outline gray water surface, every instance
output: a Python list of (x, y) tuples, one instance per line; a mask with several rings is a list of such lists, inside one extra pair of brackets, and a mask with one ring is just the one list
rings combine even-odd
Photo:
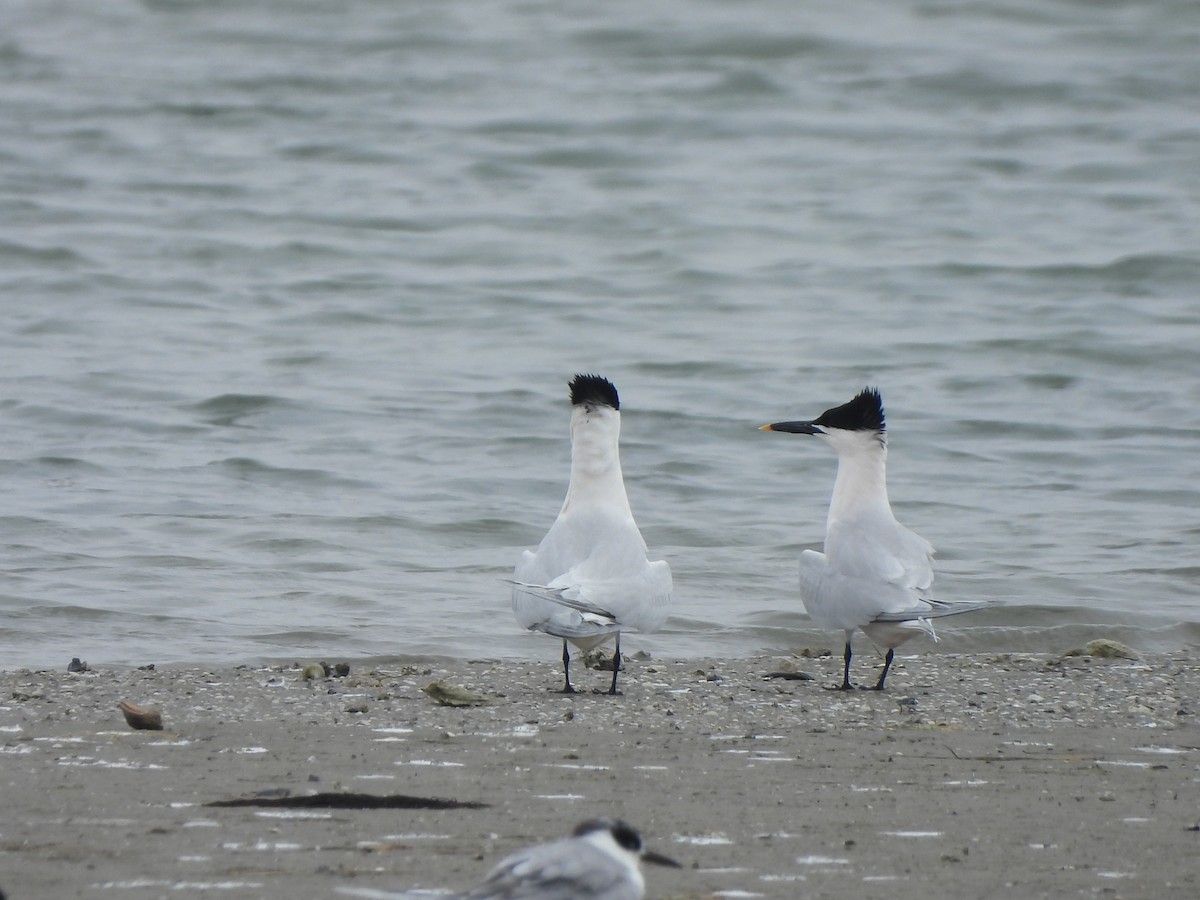
[(595, 370), (617, 383), (624, 407), (623, 461), (633, 508), (653, 553), (675, 571), (675, 614), (662, 632), (625, 643), (661, 656), (742, 655), (841, 642), (812, 628), (797, 597), (796, 556), (821, 541), (835, 461), (817, 442), (755, 430), (763, 422), (812, 417), (873, 383), (888, 403), (891, 497), (899, 518), (939, 547), (937, 593), (951, 599), (1003, 598), (1008, 606), (946, 624), (941, 649), (1064, 649), (1096, 635), (1118, 636), (1143, 649), (1200, 645), (1200, 411), (1200, 6), (1189, 0), (1131, 3), (1002, 0), (836, 4), (681, 2), (247, 2), (8, 0), (0, 19), (0, 666), (197, 661), (426, 655), (555, 658), (553, 642), (517, 628), (502, 579), (551, 524), (565, 491), (568, 463), (566, 380)]

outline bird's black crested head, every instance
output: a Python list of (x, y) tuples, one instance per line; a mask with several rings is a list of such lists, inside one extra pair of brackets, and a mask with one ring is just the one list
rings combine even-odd
[(885, 418), (881, 395), (876, 388), (867, 387), (852, 400), (840, 406), (827, 410), (813, 423), (828, 428), (835, 428), (848, 431), (868, 431), (881, 433), (885, 431)]
[(632, 853), (639, 854), (643, 851), (643, 842), (640, 834), (623, 820), (618, 819), (614, 821), (609, 830), (618, 846)]
[(640, 834), (631, 826), (623, 820), (606, 817), (597, 817), (583, 822), (576, 826), (572, 835), (578, 837), (593, 833), (606, 831), (610, 833), (617, 844), (628, 851), (635, 853), (640, 853), (644, 847)]
[(681, 868), (680, 863), (675, 860), (653, 851), (647, 850), (639, 832), (621, 818), (599, 817), (583, 822), (575, 828), (573, 835), (579, 837), (601, 832), (607, 832), (618, 846), (627, 852), (640, 858), (641, 862), (674, 868)]
[(608, 406), (615, 410), (620, 410), (618, 393), (614, 385), (609, 381), (601, 376), (590, 374), (577, 374), (569, 384), (572, 405), (601, 406)]
[(634, 854), (640, 854), (643, 850), (643, 842), (641, 836), (632, 826), (620, 819), (608, 819), (607, 823), (608, 829), (614, 840), (620, 847)]

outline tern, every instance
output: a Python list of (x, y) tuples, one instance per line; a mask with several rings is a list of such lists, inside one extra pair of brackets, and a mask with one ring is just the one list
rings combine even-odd
[[(679, 868), (680, 864), (673, 859), (645, 849), (640, 834), (623, 820), (604, 817), (585, 821), (575, 828), (571, 837), (518, 851), (501, 860), (478, 886), (463, 893), (449, 895), (448, 900), (642, 900), (645, 888), (639, 862)], [(433, 895), (424, 891), (396, 894), (365, 889), (341, 888), (338, 893), (389, 900), (415, 900)]]
[(679, 868), (679, 862), (645, 849), (640, 833), (620, 819), (598, 818), (578, 824), (570, 838), (521, 850), (502, 860), (479, 886), (461, 895), (462, 900), (505, 900), (510, 897), (537, 900), (642, 900), (645, 889), (639, 861)]
[(887, 651), (884, 666), (874, 690), (883, 690), (896, 647), (922, 632), (937, 640), (931, 620), (995, 605), (995, 601), (942, 601), (931, 598), (933, 545), (895, 520), (889, 501), (886, 482), (887, 439), (883, 403), (878, 389), (867, 387), (848, 403), (827, 410), (814, 420), (776, 423), (762, 426), (762, 430), (820, 436), (837, 452), (838, 467), (827, 518), (824, 551), (803, 550), (799, 566), (800, 595), (807, 611), (817, 626), (845, 631), (843, 690), (853, 689), (850, 679), (851, 637), (860, 628), (876, 646)]
[(512, 608), (521, 626), (563, 639), (564, 693), (576, 693), (569, 679), (569, 642), (585, 652), (611, 639), (615, 641), (612, 683), (608, 693), (616, 695), (620, 661), (620, 633), (628, 629), (650, 633), (666, 620), (671, 604), (672, 578), (668, 563), (648, 560), (647, 547), (633, 517), (625, 489), (619, 457), (620, 405), (617, 390), (609, 380), (596, 375), (580, 374), (570, 382), (571, 473), (566, 498), (554, 523), (535, 551), (524, 551), (512, 578)]

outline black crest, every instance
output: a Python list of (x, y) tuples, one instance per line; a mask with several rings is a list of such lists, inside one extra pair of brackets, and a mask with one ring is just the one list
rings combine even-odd
[(871, 431), (881, 433), (885, 431), (885, 418), (881, 395), (876, 388), (867, 387), (852, 400), (842, 405), (825, 411), (814, 423), (825, 427), (853, 431)]
[(616, 410), (620, 409), (618, 393), (614, 385), (606, 379), (597, 375), (587, 374), (577, 374), (570, 383), (570, 393), (572, 405), (608, 406)]
[(575, 836), (581, 836), (598, 831), (609, 831), (617, 844), (623, 848), (633, 853), (641, 853), (643, 849), (643, 842), (639, 833), (631, 826), (623, 820), (603, 817), (586, 821), (578, 825), (573, 832)]

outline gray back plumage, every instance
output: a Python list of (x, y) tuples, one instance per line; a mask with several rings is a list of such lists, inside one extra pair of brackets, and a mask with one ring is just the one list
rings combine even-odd
[(631, 871), (630, 867), (583, 840), (572, 838), (519, 851), (501, 861), (482, 884), (460, 896), (462, 900), (642, 900), (643, 886)]

